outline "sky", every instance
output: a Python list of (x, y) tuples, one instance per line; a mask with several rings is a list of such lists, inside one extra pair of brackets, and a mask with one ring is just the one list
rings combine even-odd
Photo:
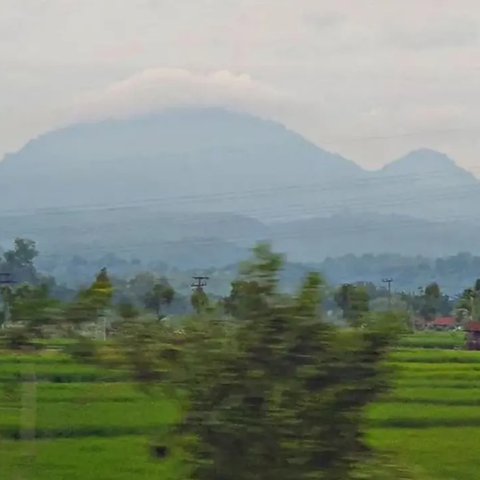
[(377, 168), (419, 147), (437, 148), (480, 176), (480, 2), (476, 0), (67, 0), (0, 0), (0, 155), (18, 149), (33, 137), (68, 123), (136, 115), (169, 107), (188, 105), (225, 106), (279, 121), (322, 147), (341, 154), (368, 168)]

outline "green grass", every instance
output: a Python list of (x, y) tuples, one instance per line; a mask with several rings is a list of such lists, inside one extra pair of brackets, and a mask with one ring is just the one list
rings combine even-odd
[[(37, 411), (36, 435), (41, 438), (47, 437), (114, 436), (129, 434), (138, 434), (160, 430), (175, 421), (178, 415), (178, 409), (174, 403), (165, 399), (156, 399), (154, 400), (139, 400), (127, 403), (109, 402), (97, 402), (80, 405), (71, 403), (39, 403)], [(21, 408), (3, 407), (0, 410), (0, 435), (10, 438), (18, 438), (20, 428)]]
[[(107, 383), (100, 382), (94, 383), (90, 382), (80, 383), (56, 383), (42, 382), (37, 384), (37, 400), (39, 403), (54, 402), (70, 402), (81, 405), (81, 404), (99, 402), (130, 402), (138, 400), (145, 399), (147, 396), (138, 390), (133, 384), (125, 383)], [(9, 384), (4, 384), (4, 389), (0, 384), (0, 405), (16, 405), (20, 401), (21, 389), (19, 385)]]
[(37, 354), (27, 354), (12, 352), (0, 352), (0, 366), (4, 364), (23, 364), (27, 363), (44, 364), (53, 364), (66, 363), (73, 364), (74, 362), (69, 356), (61, 352), (55, 351), (44, 351)]
[(403, 349), (392, 352), (391, 356), (391, 362), (410, 363), (422, 363), (445, 364), (455, 364), (459, 363), (464, 364), (480, 364), (480, 352), (472, 351), (450, 350), (433, 350), (411, 349)]
[[(180, 411), (174, 403), (158, 394), (154, 399), (138, 391), (132, 384), (126, 383), (125, 373), (102, 370), (93, 366), (76, 364), (60, 351), (29, 357), (0, 353), (0, 480), (48, 480), (65, 478), (69, 480), (127, 480), (162, 478), (184, 478), (179, 472), (181, 462), (175, 454), (164, 461), (153, 460), (149, 454), (148, 435), (165, 435), (169, 426), (177, 417)], [(397, 375), (394, 390), (369, 409), (367, 420), (370, 441), (374, 446), (393, 453), (410, 469), (418, 474), (415, 480), (477, 480), (480, 469), (480, 432), (475, 427), (480, 427), (480, 353), (455, 350), (464, 343), (464, 333), (420, 333), (402, 338), (402, 347), (392, 353), (389, 363)], [(34, 361), (39, 381), (37, 388), (38, 413), (37, 434), (41, 439), (33, 444), (12, 440), (19, 436), (20, 390), (13, 388), (15, 381), (21, 379), (27, 363)]]
[(0, 441), (0, 479), (5, 480), (116, 480), (149, 480), (158, 479), (164, 480), (183, 478), (177, 474), (181, 471), (181, 465), (175, 452), (166, 459), (162, 460), (154, 459), (149, 452), (151, 444), (148, 438), (144, 436), (122, 436), (109, 439), (91, 437), (91, 438), (38, 441), (34, 444), (25, 442)]
[[(84, 365), (79, 365), (71, 363), (59, 362), (50, 362), (44, 363), (40, 362), (35, 365), (35, 373), (37, 380), (48, 381), (59, 383), (86, 382), (104, 381), (120, 379), (127, 377), (121, 372), (104, 370), (94, 366)], [(25, 364), (21, 362), (6, 362), (0, 363), (0, 382), (3, 382), (16, 379), (20, 380), (25, 376), (26, 370)]]
[(370, 442), (373, 446), (392, 453), (400, 459), (401, 463), (414, 467), (418, 480), (478, 480), (480, 469), (480, 437), (478, 428), (464, 427), (460, 428), (395, 429), (372, 429), (369, 433)]
[(384, 399), (383, 402), (424, 403), (434, 405), (469, 406), (480, 406), (480, 395), (478, 390), (473, 389), (470, 384), (470, 388), (458, 388), (452, 387), (448, 388), (414, 387), (404, 387), (398, 388)]
[(465, 332), (416, 332), (418, 333), (403, 336), (399, 343), (399, 347), (414, 348), (421, 348), (425, 349), (429, 348), (452, 349), (458, 348), (462, 350), (465, 346)]
[(417, 428), (457, 426), (480, 426), (480, 408), (473, 406), (428, 405), (424, 403), (404, 402), (388, 402), (375, 405), (370, 410), (368, 417), (370, 425), (377, 427), (410, 428)]

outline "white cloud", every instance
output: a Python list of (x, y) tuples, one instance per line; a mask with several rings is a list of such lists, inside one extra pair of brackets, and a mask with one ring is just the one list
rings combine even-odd
[(101, 120), (107, 118), (121, 118), (145, 114), (171, 107), (188, 106), (200, 106), (204, 107), (219, 106), (261, 115), (269, 116), (286, 107), (291, 101), (286, 95), (253, 79), (248, 74), (236, 74), (227, 70), (222, 70), (206, 73), (196, 72), (185, 69), (151, 68), (140, 72), (126, 79), (108, 86), (106, 89), (80, 97), (75, 103), (72, 116), (74, 120)]
[(444, 150), (466, 165), (478, 165), (480, 110), (478, 87), (480, 80), (480, 3), (476, 0), (260, 0), (1, 0), (0, 27), (0, 153), (17, 148), (37, 134), (74, 119), (92, 119), (143, 113), (175, 105), (221, 105), (277, 119), (318, 143), (369, 166), (377, 166), (414, 148), (425, 146)]

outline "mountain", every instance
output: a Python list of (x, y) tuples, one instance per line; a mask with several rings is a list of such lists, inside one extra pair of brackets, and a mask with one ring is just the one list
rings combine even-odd
[(480, 248), (471, 240), (479, 235), (479, 226), (456, 222), (436, 222), (416, 219), (408, 216), (372, 214), (346, 214), (320, 218), (306, 219), (272, 225), (270, 234), (276, 248), (280, 251), (287, 253), (289, 259), (298, 262), (321, 262), (327, 257), (338, 257), (349, 254), (360, 255), (371, 253), (382, 254), (400, 254), (406, 256), (422, 255), (426, 257), (441, 257), (455, 254), (462, 251), (480, 253)]
[(29, 142), (22, 150), (6, 157), (0, 165), (0, 210), (28, 210), (42, 208), (62, 208), (146, 204), (170, 211), (228, 211), (266, 218), (290, 208), (294, 197), (310, 186), (310, 191), (337, 179), (355, 179), (365, 173), (353, 162), (319, 148), (279, 124), (247, 115), (216, 109), (179, 109), (134, 119), (75, 125), (49, 133)]
[(412, 152), (386, 166), (376, 174), (376, 188), (371, 196), (379, 200), (376, 211), (382, 213), (393, 213), (413, 216), (430, 220), (442, 221), (473, 220), (478, 221), (480, 217), (478, 210), (473, 206), (480, 201), (480, 184), (473, 174), (459, 167), (452, 159), (441, 153), (427, 149), (421, 149)]
[(2, 227), (0, 231), (0, 245), (9, 245), (15, 237), (19, 236), (35, 239), (43, 255), (47, 257), (66, 257), (74, 255), (89, 258), (98, 258), (112, 253), (127, 259), (138, 258), (148, 261), (159, 260), (181, 267), (211, 266), (222, 265), (243, 259), (248, 254), (247, 249), (258, 241), (269, 237), (270, 233), (268, 228), (257, 220), (233, 214), (208, 214), (166, 213), (143, 207), (129, 207), (131, 208), (53, 211), (0, 217)]
[(74, 125), (42, 135), (0, 162), (0, 245), (7, 246), (16, 235), (38, 239), (40, 249), (48, 257), (76, 255), (98, 258), (109, 253), (152, 261), (157, 260), (187, 268), (234, 263), (258, 240), (270, 240), (298, 262), (320, 261), (326, 256), (383, 252), (433, 256), (468, 251), (479, 253), (473, 239), (480, 235), (480, 182), (444, 154), (426, 149), (414, 151), (375, 172), (365, 171), (353, 162), (316, 146), (278, 123), (221, 109), (175, 109), (152, 115), (129, 119)]
[(164, 212), (226, 212), (250, 216), (266, 222), (283, 221), (348, 213), (370, 213), (407, 215), (428, 220), (480, 220), (480, 214), (474, 206), (480, 199), (480, 184), (474, 176), (459, 167), (445, 155), (426, 149), (415, 151), (376, 172), (367, 172), (351, 161), (316, 146), (279, 124), (248, 115), (214, 108), (208, 109), (176, 109), (138, 118), (74, 125), (45, 134), (31, 141), (17, 153), (9, 155), (0, 164), (0, 213), (11, 211), (22, 213), (45, 208), (65, 211), (112, 207), (148, 206)]

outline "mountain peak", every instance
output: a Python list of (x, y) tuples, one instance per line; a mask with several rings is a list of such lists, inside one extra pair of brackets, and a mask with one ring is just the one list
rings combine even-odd
[(404, 156), (383, 167), (382, 171), (392, 173), (417, 174), (422, 174), (444, 172), (455, 172), (474, 176), (456, 164), (456, 162), (445, 154), (428, 148), (422, 148), (410, 152)]
[(428, 148), (420, 148), (412, 151), (400, 158), (385, 166), (384, 168), (387, 169), (392, 167), (405, 166), (413, 166), (423, 168), (432, 166), (433, 167), (456, 166), (455, 162), (445, 154)]
[[(334, 180), (357, 179), (365, 172), (353, 162), (322, 149), (279, 123), (242, 113), (216, 108), (178, 108), (144, 116), (91, 123), (75, 124), (46, 134), (30, 142), (18, 152), (0, 163), (0, 209), (39, 208), (103, 205), (126, 205), (158, 198), (169, 198), (171, 208), (185, 208), (175, 198), (195, 198), (189, 202), (183, 202), (188, 211), (259, 211), (258, 200), (252, 195), (251, 191), (272, 192), (263, 210), (276, 209), (284, 216), (284, 210), (279, 204), (284, 198), (284, 189), (294, 186), (296, 191), (310, 190), (319, 182), (323, 185)], [(18, 194), (18, 182), (30, 193), (29, 197)]]

